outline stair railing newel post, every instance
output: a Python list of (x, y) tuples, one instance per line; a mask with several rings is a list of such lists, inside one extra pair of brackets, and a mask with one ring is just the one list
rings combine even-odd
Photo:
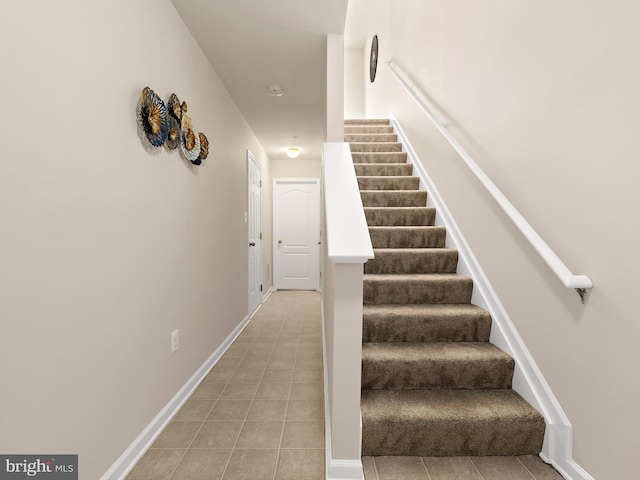
[[(593, 288), (593, 282), (587, 275), (575, 275), (569, 269), (498, 188), (451, 133), (447, 129), (449, 122), (442, 122), (416, 92), (414, 84), (410, 85), (399, 73), (392, 60), (385, 62), (393, 75), (421, 110), (425, 114), (491, 195), (524, 236), (561, 281), (565, 287), (575, 289), (584, 305), (585, 304), (587, 289)], [(426, 98), (423, 92), (421, 95)]]

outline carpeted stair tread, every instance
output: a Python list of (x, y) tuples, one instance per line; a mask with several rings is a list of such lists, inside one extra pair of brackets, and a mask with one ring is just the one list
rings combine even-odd
[(397, 142), (397, 134), (393, 133), (346, 133), (344, 136), (344, 141), (349, 143), (353, 142), (357, 143), (368, 142)]
[(390, 125), (364, 125), (361, 124), (357, 125), (350, 125), (344, 127), (344, 134), (357, 134), (380, 133), (393, 133), (393, 127)]
[(378, 343), (368, 342), (363, 344), (362, 389), (401, 389), (405, 390), (428, 389), (506, 389), (511, 387), (514, 365), (513, 359), (507, 354), (488, 342), (384, 342)]
[(462, 456), (513, 455), (538, 454), (541, 450), (545, 428), (544, 417), (511, 389), (441, 390), (366, 390), (362, 390), (361, 405), (363, 428), (362, 455)]
[(477, 306), (469, 304), (439, 304), (387, 305), (363, 305), (363, 342), (488, 342), (490, 337), (491, 317), (487, 311)]
[(345, 119), (345, 125), (389, 125), (389, 119)]
[(381, 274), (437, 273), (455, 273), (457, 268), (458, 256), (457, 250), (446, 248), (418, 248), (414, 249), (400, 248), (385, 248), (381, 249), (374, 249), (374, 258), (366, 262), (364, 268), (364, 273)]
[(402, 144), (397, 142), (349, 142), (351, 152), (402, 152)]
[(418, 190), (419, 186), (419, 178), (411, 176), (357, 176), (357, 180), (360, 190), (395, 190)]
[(405, 163), (378, 164), (366, 163), (361, 164), (354, 164), (355, 170), (357, 176), (412, 176), (413, 166), (414, 165)]
[(470, 303), (473, 287), (472, 279), (465, 276), (454, 274), (364, 274), (363, 285), (363, 300), (365, 304), (406, 304), (429, 303), (449, 304)]
[(403, 152), (399, 151), (395, 152), (357, 152), (351, 149), (353, 164), (359, 164), (363, 163), (376, 164), (382, 163), (386, 164), (393, 163), (406, 163), (407, 159), (407, 152)]
[[(433, 226), (435, 219), (436, 210), (432, 207), (418, 206), (420, 207), (365, 207), (364, 210), (368, 226), (386, 226), (401, 227), (424, 226)], [(411, 234), (408, 230), (406, 233)]]
[(446, 228), (438, 226), (417, 226), (403, 227), (381, 226), (369, 226), (369, 233), (373, 248), (431, 248), (444, 247), (446, 239)]
[(362, 201), (364, 207), (415, 207), (426, 206), (427, 192), (419, 190), (361, 190), (360, 193)]

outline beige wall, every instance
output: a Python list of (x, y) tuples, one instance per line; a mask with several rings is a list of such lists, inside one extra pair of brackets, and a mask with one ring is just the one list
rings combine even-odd
[[(4, 453), (79, 453), (81, 479), (97, 479), (105, 472), (185, 382), (247, 314), (246, 183), (246, 149), (250, 148), (269, 179), (266, 155), (174, 9), (169, 0), (34, 1), (5, 4), (0, 39), (4, 113), (0, 118), (3, 154), (0, 164), (0, 319), (4, 341), (0, 353), (2, 396), (0, 415), (0, 450)], [(187, 102), (195, 127), (209, 135), (211, 154), (199, 169), (183, 161), (177, 152), (147, 153), (136, 133), (135, 106), (142, 87), (148, 85), (165, 99), (174, 91)], [(170, 354), (170, 331), (180, 328), (181, 348), (175, 355)], [(263, 217), (270, 219), (270, 206)]]
[(344, 119), (353, 119), (364, 118), (364, 84), (362, 80), (365, 76), (365, 69), (363, 63), (364, 49), (347, 48), (345, 51), (344, 61), (345, 69), (345, 96)]
[[(369, 118), (394, 113), (413, 143), (574, 428), (574, 459), (595, 478), (634, 479), (640, 470), (637, 433), (640, 426), (637, 340), (640, 333), (635, 289), (640, 268), (637, 182), (640, 175), (639, 144), (640, 66), (638, 59), (640, 4), (622, 1), (606, 2), (562, 1), (489, 2), (432, 0), (383, 1), (361, 1), (369, 15), (356, 16), (358, 22), (369, 22), (365, 47), (376, 32), (380, 42), (380, 68), (375, 84), (365, 86), (365, 112)], [(565, 289), (457, 158), (439, 138), (381, 63), (392, 58), (409, 73), (412, 81), (448, 114), (454, 125), (448, 128), (465, 143), (480, 165), (571, 269), (592, 278), (596, 285), (586, 305), (581, 305), (575, 292)]]
[(320, 159), (299, 159), (275, 159), (271, 161), (271, 178), (321, 178), (321, 166)]

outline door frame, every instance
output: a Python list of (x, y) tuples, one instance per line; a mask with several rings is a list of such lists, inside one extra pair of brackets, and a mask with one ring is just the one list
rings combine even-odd
[[(263, 261), (262, 254), (262, 232), (263, 228), (262, 217), (262, 169), (260, 165), (256, 160), (251, 151), (247, 148), (246, 153), (246, 184), (247, 188), (246, 197), (246, 202), (247, 209), (245, 213), (246, 233), (247, 259), (247, 286), (248, 314), (251, 315), (263, 302), (263, 298), (264, 292), (262, 292), (263, 278), (262, 265)], [(250, 174), (251, 162), (255, 165), (260, 175), (260, 202), (258, 208), (260, 237), (257, 242), (258, 253), (259, 257), (258, 270), (257, 274), (261, 284), (261, 292), (259, 300), (255, 306), (251, 303), (252, 292), (251, 277), (251, 264), (250, 227), (252, 219), (250, 216), (252, 212), (250, 206), (251, 194)]]
[(316, 177), (302, 178), (294, 178), (280, 177), (273, 179), (272, 192), (273, 192), (272, 199), (273, 230), (272, 247), (272, 252), (273, 266), (272, 270), (273, 278), (273, 290), (277, 291), (278, 289), (276, 272), (278, 271), (277, 266), (278, 257), (277, 254), (278, 249), (276, 236), (278, 224), (277, 219), (276, 185), (280, 182), (285, 182), (289, 184), (316, 184), (318, 187), (318, 197), (319, 207), (317, 212), (318, 232), (318, 282), (315, 288), (316, 291), (321, 291), (322, 279), (323, 248), (321, 248), (321, 244), (323, 235), (323, 229), (321, 213), (323, 209), (323, 200), (321, 179)]

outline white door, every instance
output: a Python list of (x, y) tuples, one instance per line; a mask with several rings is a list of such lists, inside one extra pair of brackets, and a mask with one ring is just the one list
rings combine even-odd
[(320, 274), (319, 257), (320, 228), (319, 224), (320, 210), (320, 179), (274, 179), (274, 285), (276, 289), (297, 290), (318, 290)]
[(258, 307), (262, 301), (261, 236), (261, 171), (254, 159), (250, 151), (247, 150), (247, 189), (248, 193), (247, 208), (248, 266), (249, 314), (253, 313)]

